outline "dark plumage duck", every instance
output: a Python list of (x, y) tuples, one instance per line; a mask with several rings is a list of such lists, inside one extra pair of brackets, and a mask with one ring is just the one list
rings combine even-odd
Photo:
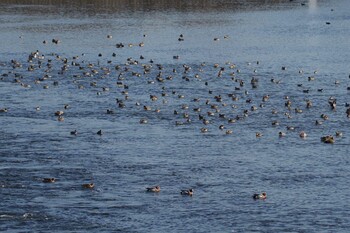
[(193, 189), (189, 189), (187, 190), (181, 190), (180, 194), (183, 195), (192, 196), (194, 191)]
[(42, 182), (47, 183), (53, 183), (57, 180), (54, 178), (43, 178)]
[(253, 199), (257, 200), (261, 199), (259, 200), (264, 200), (268, 197), (267, 196), (266, 192), (262, 192), (261, 194), (255, 194), (251, 197), (253, 197)]
[(87, 189), (91, 189), (94, 188), (95, 184), (94, 186), (94, 183), (85, 183), (87, 184), (82, 184), (82, 187)]
[(147, 187), (146, 190), (148, 192), (160, 192), (161, 188), (160, 190), (160, 186), (155, 186), (151, 187)]

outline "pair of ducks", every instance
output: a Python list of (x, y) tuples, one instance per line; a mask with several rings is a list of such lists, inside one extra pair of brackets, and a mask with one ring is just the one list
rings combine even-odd
[[(181, 190), (180, 194), (182, 195), (191, 196), (193, 195), (194, 191), (193, 189), (190, 189), (186, 190)], [(146, 191), (149, 192), (160, 192), (160, 186), (152, 186), (154, 187), (150, 187), (146, 188)]]
[[(44, 178), (43, 177), (42, 182), (47, 183), (52, 183), (56, 182), (56, 178), (49, 177), (51, 178)], [(95, 185), (93, 184), (95, 183), (85, 183), (87, 184), (82, 184), (82, 188), (89, 189), (93, 189)]]

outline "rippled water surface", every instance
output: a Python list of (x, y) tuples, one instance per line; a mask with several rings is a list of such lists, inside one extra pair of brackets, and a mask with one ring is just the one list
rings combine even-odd
[[(0, 198), (0, 231), (5, 232), (267, 232), (349, 232), (349, 183), (350, 169), (349, 148), (350, 120), (347, 116), (350, 88), (350, 31), (349, 2), (345, 0), (331, 1), (257, 1), (73, 1), (7, 1), (0, 2)], [(321, 142), (320, 137), (332, 134), (335, 140), (332, 145)], [(252, 195), (266, 191), (267, 200), (253, 200)], [(160, 193), (147, 193), (145, 188), (156, 185), (161, 187)], [(193, 197), (180, 195), (181, 189), (194, 188)], [(94, 189), (81, 188), (83, 183), (95, 183)], [(55, 183), (44, 183), (43, 178), (56, 178)], [(55, 111), (64, 111), (63, 118), (60, 122)], [(336, 99), (336, 110), (328, 102)], [(301, 131), (308, 133), (306, 139), (299, 136)], [(292, 104), (286, 107), (287, 95)], [(152, 102), (151, 95), (158, 98)], [(76, 129), (77, 135), (70, 134)]]

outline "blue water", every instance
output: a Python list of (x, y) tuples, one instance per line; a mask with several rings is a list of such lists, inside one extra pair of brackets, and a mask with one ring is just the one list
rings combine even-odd
[[(349, 2), (345, 0), (333, 1), (289, 1), (190, 1), (184, 5), (167, 1), (120, 3), (101, 1), (93, 3), (48, 3), (40, 1), (5, 2), (0, 4), (0, 94), (0, 109), (8, 108), (8, 112), (0, 112), (0, 231), (6, 232), (349, 232), (349, 201), (348, 203), (350, 166), (349, 151), (350, 119), (346, 114), (349, 97), (350, 31)], [(334, 135), (335, 144), (324, 144), (319, 138), (328, 135)], [(252, 194), (267, 191), (267, 199), (254, 201)], [(160, 184), (161, 193), (146, 193), (145, 188)], [(333, 111), (327, 102), (331, 96), (337, 99), (337, 109)], [(180, 190), (194, 188), (193, 197), (180, 195)], [(58, 121), (55, 111), (64, 111), (64, 121)], [(94, 189), (83, 189), (82, 183), (95, 183)], [(38, 50), (39, 57), (28, 61), (29, 54)], [(42, 178), (55, 177), (56, 183), (44, 183)], [(286, 95), (292, 102), (291, 109), (285, 107)], [(251, 85), (252, 76), (258, 79), (257, 88)], [(14, 68), (10, 60), (15, 60), (22, 66)], [(207, 126), (199, 118), (199, 114), (210, 122)], [(306, 100), (312, 100), (312, 108), (306, 108)], [(306, 138), (299, 138), (300, 131), (308, 133)], [(264, 95), (270, 95), (268, 102), (261, 101)], [(157, 95), (158, 101), (152, 101), (149, 95)], [(150, 66), (149, 73), (144, 73), (144, 65)], [(329, 115), (329, 120), (322, 120), (321, 114)], [(122, 108), (118, 106), (117, 99), (126, 105)], [(65, 57), (67, 61), (66, 70), (62, 72)], [(116, 43), (123, 43), (125, 48), (117, 48)], [(148, 124), (140, 124), (140, 119), (147, 119)], [(59, 39), (61, 43), (53, 44), (51, 39)], [(288, 131), (286, 126), (294, 126), (296, 130)], [(145, 111), (143, 106), (150, 106), (152, 111)], [(230, 118), (238, 119), (235, 123), (228, 123)], [(181, 33), (185, 41), (177, 41)], [(79, 131), (76, 136), (69, 133), (74, 130)], [(279, 132), (287, 133), (285, 137), (279, 137)], [(316, 120), (322, 121), (323, 125), (315, 125)], [(185, 73), (184, 65), (192, 68)], [(104, 131), (102, 136), (95, 134), (100, 130)], [(342, 132), (342, 136), (336, 137), (336, 131)], [(256, 132), (262, 133), (262, 137), (256, 138)], [(107, 109), (114, 110), (113, 114), (107, 114)], [(205, 133), (200, 132), (203, 127), (209, 130)], [(301, 109), (303, 113), (296, 113), (295, 108)], [(220, 95), (222, 102), (214, 99)], [(35, 68), (28, 72), (30, 64)], [(47, 75), (47, 79), (35, 82)], [(273, 120), (280, 123), (272, 126)], [(229, 128), (233, 134), (225, 133)], [(217, 77), (222, 67), (222, 75)]]

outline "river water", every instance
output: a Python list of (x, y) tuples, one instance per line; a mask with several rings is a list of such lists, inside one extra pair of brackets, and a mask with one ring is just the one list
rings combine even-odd
[[(0, 231), (5, 232), (348, 232), (350, 228), (349, 182), (350, 170), (350, 121), (346, 113), (350, 99), (350, 55), (350, 4), (348, 0), (270, 1), (165, 1), (20, 1), (8, 0), (0, 2), (0, 198)], [(267, 192), (267, 200), (253, 200), (252, 194)], [(159, 193), (145, 193), (146, 188), (155, 185), (162, 187)], [(322, 143), (320, 137), (334, 135), (334, 144)], [(194, 188), (193, 196), (180, 196), (180, 190)], [(94, 183), (94, 189), (81, 188), (83, 183)], [(56, 178), (55, 183), (44, 183), (43, 178)], [(55, 111), (64, 111), (63, 118), (59, 121)], [(333, 110), (328, 102), (335, 99), (337, 106)], [(308, 134), (304, 139), (299, 136), (302, 130)], [(150, 95), (156, 96), (157, 100), (152, 101)], [(290, 99), (291, 107), (285, 106)], [(307, 108), (307, 101), (313, 104)], [(77, 135), (70, 134), (76, 129)]]

